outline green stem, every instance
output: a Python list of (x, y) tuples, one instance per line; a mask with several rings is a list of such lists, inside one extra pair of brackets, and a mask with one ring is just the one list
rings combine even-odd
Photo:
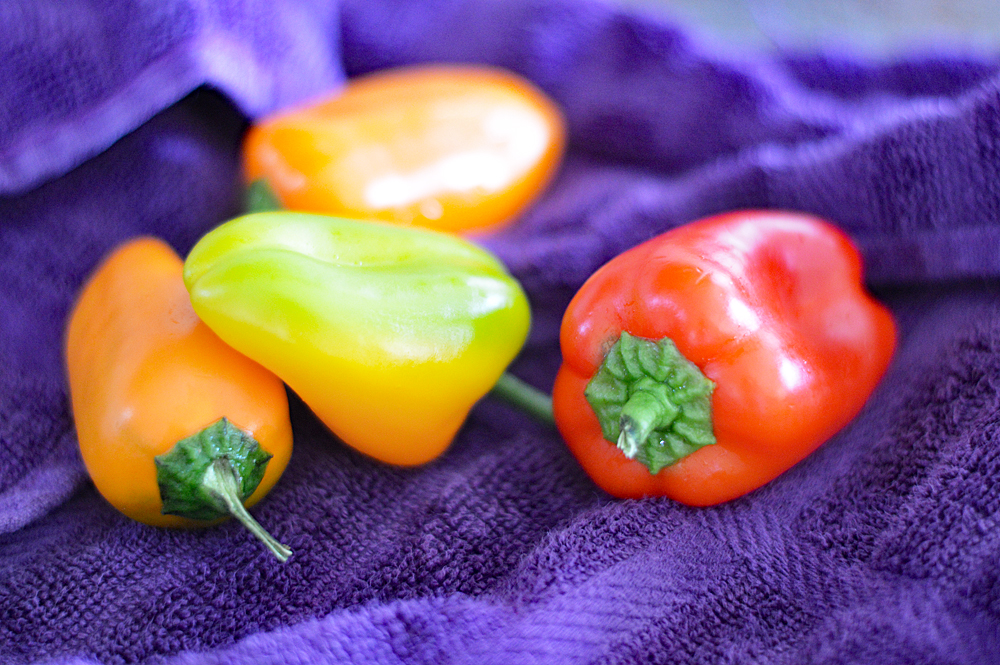
[(268, 212), (284, 210), (284, 207), (271, 188), (265, 179), (261, 178), (252, 182), (248, 187), (245, 193), (244, 202), (245, 214), (264, 212)]
[[(650, 393), (643, 391), (636, 391), (622, 407), (619, 424), (621, 431), (616, 443), (626, 456), (633, 460), (637, 455), (640, 446), (644, 444), (663, 417), (664, 406)], [(674, 409), (675, 415), (678, 410)]]
[(167, 452), (155, 457), (157, 476), (163, 513), (192, 519), (209, 521), (231, 516), (237, 519), (267, 547), (282, 562), (287, 560), (292, 551), (277, 541), (248, 513), (243, 504), (259, 486), (271, 457), (248, 432), (241, 430), (224, 417), (197, 433), (179, 441)]
[(682, 355), (668, 337), (654, 340), (635, 337), (623, 331), (588, 384), (584, 393), (599, 422), (604, 439), (620, 448), (625, 456), (643, 463), (653, 475), (704, 446), (716, 443), (711, 415), (711, 397), (715, 384), (702, 374), (701, 370)]
[(225, 506), (229, 513), (240, 522), (272, 552), (280, 562), (286, 562), (292, 553), (289, 548), (279, 542), (251, 516), (244, 506), (240, 497), (239, 482), (236, 473), (227, 459), (222, 458), (213, 461), (206, 472), (201, 482), (206, 491), (218, 498)]
[(657, 426), (669, 426), (677, 416), (680, 410), (667, 399), (658, 399), (654, 391), (638, 389), (632, 394), (622, 407), (618, 422), (622, 430), (618, 437), (617, 445), (627, 458), (634, 459), (639, 453), (639, 446), (644, 445)]
[(554, 427), (555, 423), (553, 413), (552, 400), (550, 396), (508, 373), (503, 373), (491, 391), (491, 395), (527, 413), (541, 422)]

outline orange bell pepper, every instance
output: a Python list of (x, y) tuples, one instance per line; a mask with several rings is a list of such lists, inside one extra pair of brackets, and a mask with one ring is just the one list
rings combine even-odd
[(480, 66), (432, 65), (386, 70), (350, 81), (336, 96), (265, 118), (251, 128), (244, 143), (245, 172), (250, 182), (264, 178), (287, 209), (416, 225), (452, 232), (488, 229), (510, 222), (542, 192), (559, 165), (565, 145), (565, 122), (557, 106), (529, 82), (502, 70)]
[(283, 561), (291, 553), (271, 537), (245, 510), (266, 495), (281, 475), (291, 457), (292, 435), (284, 384), (264, 368), (227, 346), (195, 315), (182, 279), (182, 260), (167, 244), (154, 238), (138, 238), (116, 248), (87, 280), (70, 314), (66, 331), (65, 352), (72, 408), (81, 455), (96, 488), (116, 509), (133, 519), (150, 525), (172, 527), (201, 527), (230, 514), (238, 518)]

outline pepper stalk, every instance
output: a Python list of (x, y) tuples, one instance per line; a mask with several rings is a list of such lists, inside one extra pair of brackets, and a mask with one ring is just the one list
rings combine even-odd
[(263, 450), (251, 435), (235, 426), (224, 417), (195, 434), (181, 440), (169, 451), (155, 457), (163, 514), (175, 515), (191, 519), (208, 521), (231, 516), (238, 520), (282, 562), (289, 558), (291, 550), (279, 542), (253, 518), (243, 505), (260, 484), (272, 455)]
[(638, 338), (624, 331), (606, 355), (598, 371), (588, 384), (584, 394), (596, 414), (605, 439), (615, 444), (628, 458), (640, 461), (654, 474), (701, 448), (715, 443), (711, 414), (711, 396), (715, 386), (697, 367), (680, 353), (674, 343), (667, 337), (657, 340)]

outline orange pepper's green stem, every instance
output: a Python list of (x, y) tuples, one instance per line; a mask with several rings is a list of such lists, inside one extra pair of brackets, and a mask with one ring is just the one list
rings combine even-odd
[(195, 434), (179, 441), (171, 450), (154, 458), (157, 471), (163, 513), (199, 520), (213, 520), (228, 516), (235, 517), (283, 563), (290, 557), (291, 550), (277, 541), (250, 515), (243, 504), (259, 485), (271, 457), (250, 434), (236, 427), (226, 419), (222, 418)]
[(218, 498), (225, 506), (229, 514), (242, 524), (270, 550), (279, 561), (286, 562), (293, 551), (279, 542), (262, 526), (253, 518), (244, 506), (239, 491), (239, 479), (232, 466), (226, 458), (215, 460), (206, 472), (201, 481), (204, 489)]
[(244, 195), (244, 204), (245, 214), (264, 212), (279, 211), (284, 209), (284, 207), (270, 186), (264, 178), (259, 178), (250, 183)]

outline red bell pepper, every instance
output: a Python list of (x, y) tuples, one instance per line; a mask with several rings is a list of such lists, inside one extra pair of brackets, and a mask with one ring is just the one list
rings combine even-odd
[(891, 314), (864, 291), (860, 255), (845, 234), (818, 218), (787, 212), (743, 211), (705, 219), (671, 230), (620, 255), (595, 272), (574, 297), (564, 315), (561, 332), (562, 363), (553, 390), (554, 414), (559, 431), (584, 469), (599, 486), (616, 497), (665, 496), (688, 505), (711, 505), (734, 499), (767, 483), (803, 459), (852, 420), (869, 398), (891, 361), (897, 334)]

